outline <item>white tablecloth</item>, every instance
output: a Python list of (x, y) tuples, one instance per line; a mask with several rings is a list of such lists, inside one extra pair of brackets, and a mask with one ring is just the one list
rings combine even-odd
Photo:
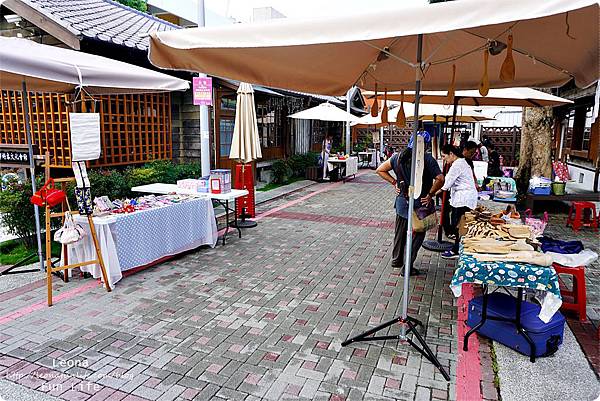
[(341, 164), (345, 164), (345, 168), (344, 177), (348, 177), (354, 175), (358, 172), (358, 157), (353, 156), (346, 159), (342, 160), (335, 158), (328, 158), (328, 166), (329, 170), (333, 170), (337, 165)]
[[(94, 223), (111, 288), (122, 278), (122, 272), (134, 268), (147, 265), (162, 258), (190, 250), (202, 245), (216, 246), (218, 236), (214, 212), (210, 198), (198, 198), (181, 203), (125, 214), (94, 218)], [(82, 240), (68, 247), (69, 264), (95, 259), (95, 252), (86, 216), (75, 216), (75, 221), (83, 226), (87, 234)], [(100, 267), (95, 265), (81, 267), (82, 271), (91, 273), (94, 278), (102, 278)]]

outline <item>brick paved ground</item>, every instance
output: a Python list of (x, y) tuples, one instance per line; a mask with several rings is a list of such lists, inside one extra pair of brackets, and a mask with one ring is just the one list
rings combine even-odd
[[(299, 400), (412, 400), (455, 399), (457, 352), (457, 304), (448, 287), (454, 264), (440, 260), (438, 255), (423, 250), (417, 262), (425, 274), (411, 281), (411, 312), (425, 323), (427, 340), (453, 378), (448, 384), (434, 367), (406, 345), (391, 341), (340, 347), (346, 338), (398, 315), (402, 291), (401, 272), (388, 266), (393, 232), (393, 189), (369, 173), (345, 184), (318, 184), (260, 207), (262, 212), (272, 210), (241, 239), (232, 236), (226, 247), (205, 248), (123, 279), (111, 294), (90, 285), (91, 280), (76, 279), (55, 285), (55, 294), (66, 296), (51, 308), (44, 307), (45, 289), (32, 286), (28, 292), (0, 302), (0, 377), (66, 400), (210, 400)], [(481, 340), (482, 388), (485, 399), (498, 399), (490, 367), (489, 344)], [(78, 288), (83, 291), (69, 299), (70, 292)], [(297, 202), (286, 208), (273, 210), (291, 201)]]

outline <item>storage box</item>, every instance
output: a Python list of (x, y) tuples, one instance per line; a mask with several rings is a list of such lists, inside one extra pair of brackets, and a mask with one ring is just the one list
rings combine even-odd
[(199, 180), (193, 179), (186, 179), (182, 180), (178, 180), (177, 183), (177, 187), (183, 189), (195, 191), (198, 191), (199, 184), (200, 186)]
[(210, 192), (209, 184), (209, 180), (211, 178), (208, 176), (204, 177), (203, 177), (198, 180), (199, 182), (197, 191), (202, 193), (206, 193)]
[(547, 186), (543, 187), (534, 187), (529, 189), (529, 192), (533, 194), (534, 195), (550, 195), (551, 193), (551, 188), (550, 186)]
[(213, 185), (212, 180), (219, 180), (220, 193), (227, 193), (231, 192), (231, 170), (227, 169), (216, 169), (210, 171), (211, 188), (211, 192), (216, 192), (212, 189), (217, 185)]
[[(497, 292), (489, 295), (487, 313), (488, 319), (477, 332), (482, 335), (505, 345), (525, 355), (530, 355), (530, 345), (518, 331), (513, 323), (503, 321), (489, 320), (489, 316), (515, 319), (516, 315), (516, 299), (510, 295)], [(551, 356), (563, 342), (565, 319), (560, 312), (556, 312), (548, 323), (542, 322), (538, 317), (541, 307), (535, 304), (523, 301), (521, 313), (521, 325), (535, 344), (535, 356)], [(467, 326), (473, 327), (481, 321), (483, 297), (481, 296), (472, 299), (469, 303)]]

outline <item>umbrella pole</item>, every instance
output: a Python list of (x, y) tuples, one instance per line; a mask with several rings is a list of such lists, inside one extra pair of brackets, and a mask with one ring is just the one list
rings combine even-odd
[[(33, 148), (30, 124), (29, 105), (29, 101), (26, 83), (24, 80), (22, 86), (23, 103), (25, 119), (26, 137), (30, 162), (31, 182), (33, 194), (36, 192), (35, 173), (35, 163), (33, 157)], [(42, 253), (41, 230), (40, 226), (39, 207), (34, 204), (34, 210), (36, 230), (36, 235), (38, 252), (38, 256), (40, 264), (40, 271), (44, 271), (44, 258)]]
[[(413, 197), (415, 181), (416, 162), (417, 152), (418, 113), (419, 109), (421, 82), (421, 74), (418, 70), (415, 86), (414, 120), (412, 137), (413, 141), (410, 184), (408, 192), (408, 211), (407, 238), (405, 252), (403, 297), (402, 298), (402, 315), (393, 319), (343, 342), (342, 346), (348, 345), (354, 342), (363, 341), (367, 341), (388, 340), (393, 339), (406, 341), (424, 357), (439, 369), (441, 373), (447, 381), (450, 381), (450, 377), (424, 339), (417, 330), (417, 326), (422, 325), (420, 321), (412, 317), (408, 316), (409, 285), (412, 253), (412, 232), (413, 224), (412, 217), (414, 209), (414, 201)], [(401, 335), (372, 336), (370, 335), (397, 323), (401, 323)], [(417, 64), (420, 68), (422, 61), (422, 52), (423, 34), (418, 34), (417, 57)], [(408, 333), (413, 334), (413, 338), (406, 337)], [(413, 341), (416, 337), (417, 342)]]

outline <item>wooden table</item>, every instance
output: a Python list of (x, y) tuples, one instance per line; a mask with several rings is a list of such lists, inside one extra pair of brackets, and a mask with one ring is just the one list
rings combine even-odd
[(570, 193), (563, 195), (534, 195), (529, 192), (526, 196), (526, 208), (529, 209), (534, 210), (534, 203), (537, 201), (585, 201), (600, 202), (600, 193), (595, 193), (589, 192), (587, 193)]

